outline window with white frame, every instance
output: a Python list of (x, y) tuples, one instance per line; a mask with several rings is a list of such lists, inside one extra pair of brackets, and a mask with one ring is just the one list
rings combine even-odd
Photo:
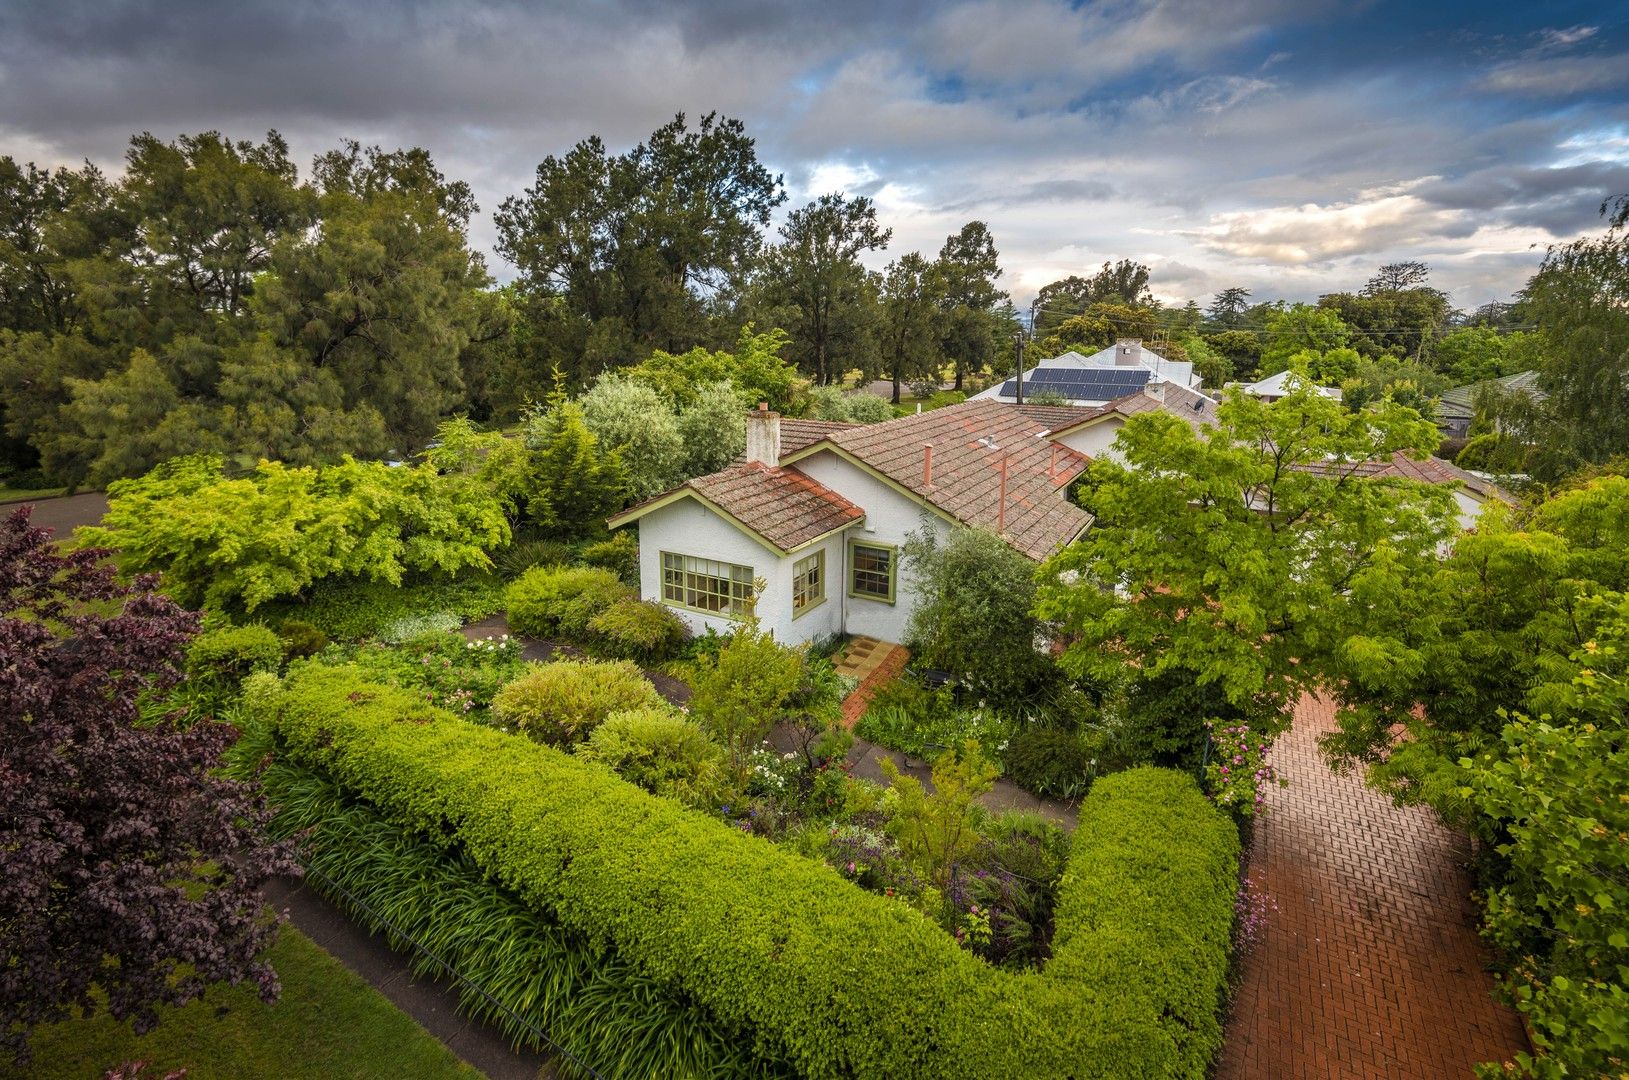
[(793, 569), (792, 604), (794, 617), (802, 614), (823, 602), (826, 598), (825, 585), (825, 551), (820, 550), (796, 562)]
[(662, 594), (664, 601), (708, 613), (731, 614), (743, 612), (753, 597), (754, 575), (752, 567), (662, 552)]

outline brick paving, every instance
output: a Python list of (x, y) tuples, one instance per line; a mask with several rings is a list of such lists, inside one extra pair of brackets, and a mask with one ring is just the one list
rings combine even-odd
[(1275, 899), (1279, 907), (1245, 966), (1215, 1080), (1271, 1080), (1297, 1078), (1469, 1078), (1477, 1062), (1505, 1059), (1527, 1045), (1518, 1017), (1491, 997), (1492, 977), (1485, 972), (1465, 862), (1469, 845), (1422, 808), (1396, 808), (1353, 775), (1337, 776), (1326, 768), (1315, 739), (1334, 725), (1331, 704), (1308, 697), (1298, 707), (1294, 728), (1277, 742), (1272, 760), (1290, 786), (1268, 793), (1268, 812), (1258, 824), (1249, 875)]
[(838, 673), (860, 678), (859, 684), (844, 700), (842, 708), (842, 723), (851, 730), (865, 710), (877, 687), (901, 675), (909, 658), (909, 652), (902, 646), (865, 637), (857, 637), (847, 645), (833, 667)]

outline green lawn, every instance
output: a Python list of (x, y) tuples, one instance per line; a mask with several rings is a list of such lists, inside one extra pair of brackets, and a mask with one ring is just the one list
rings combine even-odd
[(66, 494), (66, 487), (35, 489), (22, 489), (0, 484), (0, 503), (16, 501), (28, 501), (58, 497)]
[(481, 1074), (461, 1061), (389, 1001), (302, 934), (285, 925), (270, 955), (284, 989), (278, 1004), (264, 1006), (249, 986), (209, 991), (205, 999), (180, 1009), (162, 1009), (158, 1028), (141, 1038), (103, 1013), (88, 1019), (68, 1021), (38, 1030), (34, 1035), (35, 1064), (21, 1075), (28, 1080), (95, 1080), (115, 1064), (137, 1059), (150, 1062), (142, 1076), (160, 1078), (167, 1070), (185, 1067), (188, 1080), (328, 1080), (332, 1078), (410, 1078), (476, 1080)]

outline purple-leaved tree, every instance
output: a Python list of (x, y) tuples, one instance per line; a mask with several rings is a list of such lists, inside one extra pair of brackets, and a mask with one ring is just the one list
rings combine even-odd
[(93, 1004), (92, 987), (101, 989), (110, 1013), (144, 1032), (157, 1022), (156, 1005), (191, 1002), (214, 982), (254, 980), (268, 1002), (280, 992), (274, 971), (259, 957), (275, 937), (277, 920), (265, 911), (257, 888), (271, 874), (296, 871), (289, 848), (265, 841), (266, 807), (252, 788), (217, 775), (220, 754), (236, 733), (223, 723), (137, 725), (139, 696), (171, 686), (181, 677), (180, 660), (200, 620), (157, 592), (152, 577), (121, 585), (100, 551), (59, 552), (21, 509), (0, 520), (0, 1043), (25, 1060), (32, 1028)]

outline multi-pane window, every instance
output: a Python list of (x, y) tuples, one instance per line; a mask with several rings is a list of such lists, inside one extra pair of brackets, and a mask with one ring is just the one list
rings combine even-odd
[(859, 543), (853, 543), (850, 547), (851, 595), (893, 603), (894, 598), (895, 570), (895, 548)]
[(793, 568), (792, 603), (794, 617), (825, 601), (825, 554), (822, 549), (795, 563)]
[(731, 614), (744, 611), (753, 594), (754, 576), (752, 567), (696, 558), (663, 552), (662, 557), (662, 594), (665, 601), (708, 612)]

